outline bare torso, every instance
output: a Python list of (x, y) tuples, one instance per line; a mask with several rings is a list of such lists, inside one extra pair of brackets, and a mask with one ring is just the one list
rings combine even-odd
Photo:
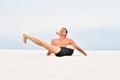
[[(61, 39), (63, 38), (59, 38), (57, 39), (53, 39), (52, 41), (52, 45), (59, 47), (67, 47), (73, 49), (75, 48), (79, 51), (83, 53), (83, 54), (87, 56), (87, 54), (75, 43), (72, 39), (68, 38), (65, 38)], [(49, 54), (49, 53), (48, 52), (48, 54)]]
[(61, 47), (65, 47), (72, 44), (70, 43), (72, 42), (71, 39), (67, 38), (63, 39), (58, 38), (60, 39), (54, 39), (52, 40), (52, 44), (55, 46)]

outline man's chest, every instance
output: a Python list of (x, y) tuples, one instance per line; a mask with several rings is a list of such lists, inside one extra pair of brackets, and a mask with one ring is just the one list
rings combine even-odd
[(66, 40), (56, 40), (56, 44), (61, 45), (69, 45), (70, 43), (70, 41)]

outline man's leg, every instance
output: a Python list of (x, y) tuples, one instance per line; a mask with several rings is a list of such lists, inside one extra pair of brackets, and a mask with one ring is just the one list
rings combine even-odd
[(35, 43), (36, 44), (45, 48), (48, 50), (53, 51), (51, 52), (55, 54), (58, 53), (61, 49), (60, 48), (47, 43), (42, 41), (37, 38), (24, 34), (23, 35), (23, 40), (25, 44), (27, 43), (27, 39), (28, 39)]

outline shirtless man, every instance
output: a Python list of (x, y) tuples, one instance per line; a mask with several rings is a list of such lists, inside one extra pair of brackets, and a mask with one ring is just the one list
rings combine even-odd
[(27, 43), (27, 39), (31, 40), (33, 42), (38, 45), (43, 47), (47, 49), (48, 51), (47, 55), (50, 56), (52, 53), (59, 57), (66, 56), (71, 56), (73, 54), (74, 50), (75, 49), (76, 49), (84, 55), (87, 56), (87, 55), (75, 42), (71, 39), (66, 37), (68, 32), (66, 28), (61, 28), (59, 32), (56, 32), (56, 34), (60, 37), (57, 39), (53, 39), (51, 42), (51, 44), (49, 44), (40, 40), (37, 38), (30, 36), (26, 34), (23, 34), (23, 40), (25, 44)]

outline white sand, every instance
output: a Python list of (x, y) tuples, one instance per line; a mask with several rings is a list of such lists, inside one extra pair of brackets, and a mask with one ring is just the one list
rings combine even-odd
[(87, 57), (84, 56), (76, 51), (73, 56), (65, 57), (57, 57), (53, 55), (49, 57), (45, 55), (46, 51), (36, 51), (12, 50), (0, 50), (0, 80), (120, 80), (120, 51), (87, 51), (88, 55)]

